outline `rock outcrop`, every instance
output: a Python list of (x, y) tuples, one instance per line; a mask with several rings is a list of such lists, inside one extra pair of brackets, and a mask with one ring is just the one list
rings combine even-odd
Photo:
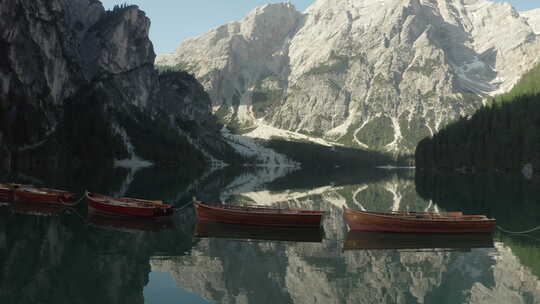
[[(230, 150), (221, 138), (219, 125), (212, 115), (208, 96), (192, 76), (179, 72), (171, 89), (170, 75), (159, 73), (154, 67), (155, 53), (148, 37), (150, 21), (137, 6), (123, 6), (107, 12), (97, 0), (57, 0), (49, 1), (7, 0), (0, 9), (0, 138), (0, 149), (3, 159), (12, 159), (6, 166), (15, 165), (20, 168), (33, 168), (39, 163), (66, 163), (77, 166), (99, 160), (111, 161), (115, 159), (146, 160), (156, 163), (178, 163), (184, 161), (201, 169), (209, 159), (222, 158), (221, 152)], [(205, 142), (198, 143), (196, 138), (205, 135)], [(210, 149), (205, 149), (208, 142), (213, 142)]]
[(509, 3), (497, 3), (485, 0), (388, 0), (378, 1), (318, 0), (301, 15), (291, 4), (270, 4), (256, 9), (242, 20), (219, 27), (199, 37), (187, 40), (181, 44), (175, 53), (157, 56), (156, 65), (189, 70), (193, 73), (209, 92), (217, 115), (232, 123), (246, 126), (257, 125), (256, 120), (261, 118), (272, 126), (334, 140), (347, 145), (393, 151), (412, 151), (420, 139), (434, 133), (456, 117), (468, 115), (481, 105), (486, 97), (509, 90), (522, 74), (536, 62), (540, 44), (537, 34), (537, 12), (518, 12)]

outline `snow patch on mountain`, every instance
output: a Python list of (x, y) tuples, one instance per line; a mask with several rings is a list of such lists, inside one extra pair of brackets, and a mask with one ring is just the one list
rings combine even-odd
[(234, 149), (243, 156), (255, 158), (258, 163), (258, 166), (291, 168), (295, 169), (300, 168), (300, 164), (290, 159), (285, 155), (278, 153), (271, 149), (265, 147), (263, 142), (255, 138), (244, 135), (240, 135), (232, 134), (229, 130), (224, 127), (222, 131), (223, 136)]
[(112, 128), (113, 132), (117, 135), (119, 135), (129, 156), (129, 158), (118, 160), (114, 162), (115, 167), (126, 168), (132, 170), (133, 176), (136, 170), (137, 171), (144, 168), (153, 166), (152, 162), (145, 160), (140, 157), (136, 155), (134, 147), (125, 129), (121, 126), (116, 123), (112, 123)]
[(277, 128), (269, 125), (265, 123), (261, 118), (255, 122), (257, 127), (252, 131), (244, 135), (249, 137), (269, 140), (275, 138), (279, 138), (291, 140), (302, 141), (307, 141), (321, 145), (329, 147), (334, 146), (339, 144), (334, 143), (321, 138), (309, 136), (295, 132)]

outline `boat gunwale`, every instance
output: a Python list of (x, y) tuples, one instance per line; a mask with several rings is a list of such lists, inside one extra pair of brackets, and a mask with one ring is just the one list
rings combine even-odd
[(62, 197), (66, 199), (74, 199), (75, 195), (74, 193), (68, 191), (56, 189), (48, 188), (40, 188), (32, 186), (21, 185), (17, 184), (13, 184), (12, 187), (7, 189), (8, 190), (12, 191), (13, 194), (18, 195), (22, 195), (26, 194), (33, 195), (51, 197)]
[(111, 219), (115, 219), (130, 220), (137, 221), (142, 220), (150, 222), (153, 221), (158, 221), (164, 218), (168, 218), (172, 214), (156, 215), (151, 216), (145, 215), (138, 215), (124, 214), (111, 211), (105, 211), (89, 205), (88, 208), (88, 214), (97, 216), (104, 217)]
[[(222, 212), (230, 212), (235, 213), (248, 214), (252, 215), (254, 214), (264, 216), (323, 216), (328, 213), (325, 211), (316, 211), (296, 209), (276, 209), (272, 208), (247, 206), (248, 207), (240, 206), (233, 206), (238, 209), (222, 207), (211, 206), (200, 202), (194, 202), (195, 206), (198, 207), (205, 208)], [(280, 211), (301, 211), (296, 213), (277, 213)], [(249, 210), (237, 210), (241, 208), (245, 208), (260, 209), (251, 211)], [(275, 212), (261, 212), (261, 210), (269, 210)]]
[(28, 188), (30, 187), (35, 188), (35, 187), (31, 185), (27, 185), (12, 183), (0, 183), (0, 189), (15, 190), (15, 189), (24, 188), (24, 187)]
[(39, 195), (55, 195), (53, 196), (66, 194), (68, 195), (72, 195), (74, 194), (67, 191), (53, 189), (41, 188), (30, 188), (20, 187), (22, 188), (17, 188), (13, 191), (18, 192), (22, 192)]
[(441, 223), (439, 222), (458, 223), (495, 223), (496, 219), (487, 218), (483, 219), (464, 219), (461, 217), (446, 217), (438, 219), (413, 218), (404, 218), (397, 215), (387, 215), (362, 211), (354, 210), (344, 207), (345, 211), (345, 214), (350, 213), (354, 214), (359, 213), (366, 216), (377, 217), (381, 218), (407, 222), (413, 221), (420, 222), (434, 222)]
[[(173, 207), (168, 204), (164, 204), (152, 203), (151, 201), (147, 201), (135, 199), (125, 198), (117, 198), (100, 194), (95, 193), (87, 192), (85, 197), (89, 200), (99, 204), (107, 205), (117, 207), (127, 208), (148, 209), (169, 209)], [(124, 202), (122, 199), (128, 200)], [(95, 197), (96, 194), (99, 197)], [(132, 199), (135, 202), (131, 202)]]

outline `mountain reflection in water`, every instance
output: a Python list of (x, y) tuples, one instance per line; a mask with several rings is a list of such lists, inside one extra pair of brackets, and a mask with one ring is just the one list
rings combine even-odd
[[(463, 209), (463, 200), (454, 206), (451, 197), (456, 188), (445, 189), (445, 183), (432, 182), (429, 193), (422, 183), (422, 197), (417, 194), (413, 172), (382, 172), (355, 174), (309, 174), (310, 180), (300, 173), (268, 182), (266, 169), (256, 172), (212, 174), (191, 184), (179, 182), (169, 170), (162, 177), (154, 170), (145, 177), (145, 170), (138, 171), (131, 183), (115, 182), (130, 196), (163, 193), (169, 201), (182, 206), (193, 195), (232, 204), (256, 204), (288, 208), (310, 208), (329, 212), (324, 221), (324, 231), (272, 231), (267, 229), (217, 225), (197, 226), (193, 209), (189, 208), (173, 217), (172, 223), (153, 224), (97, 218), (85, 214), (82, 207), (77, 214), (66, 212), (57, 214), (18, 212), (12, 204), (0, 208), (0, 303), (154, 303), (289, 303), (540, 303), (540, 243), (532, 238), (502, 235), (441, 238), (347, 233), (343, 220), (342, 207), (373, 210), (449, 211)], [(536, 211), (535, 187), (528, 188), (520, 183), (520, 190), (510, 190), (526, 212)], [(511, 224), (516, 221), (505, 217), (504, 208), (511, 208), (497, 201), (488, 208), (498, 221)], [(534, 215), (523, 215), (528, 224), (532, 224)], [(146, 180), (152, 183), (152, 191), (144, 190)], [(472, 206), (468, 203), (468, 208), (482, 211), (483, 206)], [(261, 176), (264, 184), (252, 179)], [(250, 180), (249, 186), (241, 181)]]

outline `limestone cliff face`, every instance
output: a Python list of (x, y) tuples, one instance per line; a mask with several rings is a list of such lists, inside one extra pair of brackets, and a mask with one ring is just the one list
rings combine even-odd
[(537, 60), (540, 44), (537, 34), (537, 12), (519, 13), (508, 3), (496, 3), (485, 0), (388, 0), (378, 1), (318, 0), (302, 15), (289, 4), (273, 4), (258, 8), (241, 21), (228, 24), (181, 44), (175, 53), (158, 56), (155, 64), (184, 69), (194, 73), (209, 92), (217, 114), (230, 121), (248, 126), (259, 118), (276, 127), (326, 137), (348, 145), (395, 151), (412, 151), (420, 139), (435, 132), (449, 121), (461, 115), (466, 115), (482, 104), (482, 98), (508, 90)]
[(536, 9), (532, 10), (523, 12), (520, 12), (520, 15), (525, 18), (527, 22), (531, 27), (535, 33), (536, 34), (540, 34), (540, 9)]
[[(83, 0), (71, 1), (8, 1), (2, 8), (2, 40), (4, 56), (1, 73), (2, 86), (1, 96), (9, 113), (23, 121), (29, 114), (21, 108), (25, 106), (43, 113), (42, 120), (46, 127), (43, 131), (51, 130), (58, 122), (60, 109), (54, 107), (62, 106), (65, 100), (74, 95), (85, 85), (95, 85), (105, 78), (113, 82), (118, 82), (119, 75), (136, 81), (131, 89), (137, 88), (142, 91), (129, 92), (131, 100), (123, 100), (138, 105), (143, 105), (149, 100), (152, 74), (144, 69), (152, 71), (152, 63), (155, 56), (151, 43), (148, 38), (149, 20), (137, 7), (131, 7), (113, 12), (106, 12), (100, 2)], [(29, 132), (20, 141), (27, 142), (37, 141), (42, 134)], [(149, 74), (149, 79), (144, 79), (141, 74)]]
[[(302, 19), (302, 15), (290, 4), (275, 4), (257, 8), (242, 21), (224, 25), (200, 37), (188, 40), (181, 46), (175, 54), (163, 55), (157, 59), (157, 64), (161, 66), (170, 66), (194, 72), (199, 81), (207, 88), (215, 106), (226, 105), (234, 105), (237, 109), (240, 105), (251, 104), (245, 94), (247, 89), (258, 86), (261, 79), (275, 75), (281, 75), (275, 79), (277, 83), (268, 82), (269, 86), (277, 89), (281, 88), (278, 79), (287, 77), (289, 62), (287, 44), (294, 34)], [(223, 111), (228, 111), (226, 106)]]
[[(219, 128), (211, 113), (209, 101), (202, 87), (191, 77), (185, 74), (182, 92), (174, 94), (163, 82), (167, 82), (167, 76), (161, 76), (154, 68), (155, 53), (148, 37), (150, 21), (137, 6), (129, 6), (106, 11), (100, 2), (95, 0), (55, 0), (49, 1), (7, 0), (0, 8), (0, 131), (0, 148), (5, 159), (33, 158), (38, 154), (85, 162), (92, 158), (107, 159), (142, 158), (157, 162), (176, 162), (182, 159), (194, 159), (200, 163), (204, 162), (203, 146), (195, 147), (191, 140), (203, 130), (220, 140)], [(189, 122), (189, 129), (184, 128), (182, 122)], [(26, 157), (37, 149), (42, 151)]]
[(192, 75), (185, 72), (176, 72), (166, 71), (159, 74), (159, 79), (158, 93), (152, 106), (153, 112), (163, 120), (169, 122), (169, 127), (177, 131), (189, 140), (189, 143), (203, 153), (206, 158), (212, 161), (219, 161), (232, 162), (239, 161), (239, 157), (232, 149), (221, 135), (220, 131), (221, 127), (212, 113), (210, 98), (202, 86)]

